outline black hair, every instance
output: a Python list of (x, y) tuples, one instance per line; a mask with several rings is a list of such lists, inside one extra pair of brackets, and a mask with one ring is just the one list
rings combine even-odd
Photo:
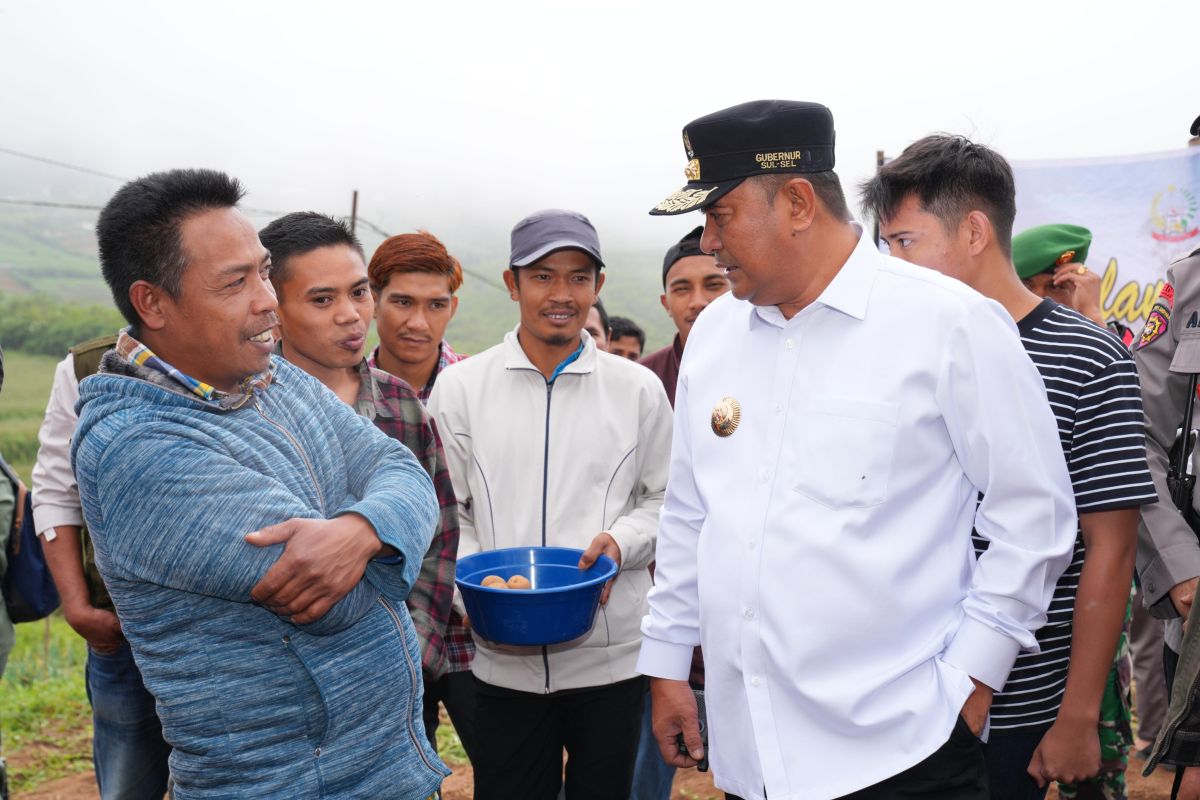
[(860, 186), (864, 211), (883, 223), (891, 217), (909, 195), (915, 196), (924, 211), (938, 218), (947, 232), (953, 232), (970, 211), (979, 210), (987, 216), (995, 231), (997, 242), (1006, 255), (1011, 255), (1012, 230), (1016, 212), (1014, 177), (1009, 163), (996, 151), (958, 135), (934, 134), (923, 138), (908, 146), (898, 158), (882, 166), (874, 176)]
[(115, 304), (128, 323), (137, 331), (141, 321), (129, 297), (129, 289), (135, 282), (144, 281), (161, 288), (173, 298), (178, 298), (182, 287), (182, 278), (188, 262), (182, 243), (182, 224), (189, 217), (204, 211), (235, 207), (245, 194), (244, 189), (237, 180), (221, 172), (204, 169), (180, 169), (150, 174), (125, 184), (111, 198), (100, 213), (96, 228), (102, 274), (112, 293)]
[(610, 319), (601, 299), (597, 297), (594, 306), (596, 309), (600, 318), (602, 328), (607, 337), (610, 326)]
[(842, 186), (836, 173), (831, 170), (826, 172), (808, 173), (793, 172), (773, 173), (753, 177), (766, 194), (768, 200), (773, 200), (780, 189), (789, 181), (796, 178), (801, 178), (809, 182), (813, 187), (814, 193), (830, 213), (840, 221), (849, 221), (851, 216)]
[(271, 222), (259, 232), (260, 241), (271, 254), (272, 264), (270, 279), (277, 291), (286, 282), (288, 274), (288, 261), (291, 257), (301, 255), (323, 247), (341, 245), (349, 246), (365, 259), (364, 251), (360, 242), (344, 220), (311, 211), (290, 213)]
[(631, 320), (627, 318), (619, 316), (613, 316), (610, 320), (610, 339), (616, 339), (627, 336), (633, 336), (639, 341), (639, 349), (644, 349), (645, 345), (645, 334), (641, 327)]

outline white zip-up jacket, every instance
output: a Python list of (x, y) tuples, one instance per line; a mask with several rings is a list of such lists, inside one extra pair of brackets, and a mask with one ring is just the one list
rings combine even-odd
[(547, 647), (509, 647), (477, 638), (473, 674), (486, 683), (510, 689), (542, 693), (610, 684), (635, 677), (642, 616), (646, 613), (660, 508), (664, 497), (672, 434), (672, 412), (660, 381), (648, 368), (598, 350), (585, 330), (582, 353), (550, 383), (528, 359), (514, 330), (499, 344), (440, 373), (428, 405), (438, 427), (458, 503), (460, 526), (459, 557), (483, 550), (536, 545), (586, 548), (601, 531), (608, 531), (621, 549), (622, 564), (608, 603), (599, 610), (592, 632), (577, 640)]

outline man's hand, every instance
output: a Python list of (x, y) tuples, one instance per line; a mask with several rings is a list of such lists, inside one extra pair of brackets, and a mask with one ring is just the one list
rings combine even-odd
[(1170, 589), (1169, 595), (1176, 610), (1186, 623), (1195, 597), (1200, 577), (1194, 577), (1181, 582)]
[(383, 546), (370, 523), (358, 514), (347, 514), (330, 520), (294, 519), (253, 532), (245, 537), (247, 542), (260, 547), (286, 543), (285, 550), (251, 591), (251, 598), (297, 624), (307, 624), (320, 619), (360, 581), (370, 560), (382, 552)]
[(592, 541), (578, 563), (578, 569), (588, 569), (595, 563), (601, 554), (606, 555), (614, 561), (618, 568), (618, 575), (606, 583), (601, 596), (600, 603), (604, 606), (608, 601), (612, 585), (619, 576), (619, 571), (621, 564), (621, 554), (619, 546), (608, 532), (601, 532)]
[[(652, 731), (664, 761), (669, 765), (678, 768), (694, 767), (705, 756), (700, 733), (696, 700), (687, 681), (650, 678), (650, 688), (652, 711)], [(677, 737), (682, 732), (688, 755), (680, 754)]]
[(1070, 300), (1065, 304), (1102, 326), (1105, 326), (1100, 297), (1101, 281), (1100, 276), (1078, 263), (1073, 262), (1057, 267), (1051, 281), (1054, 286), (1068, 292)]
[(124, 640), (119, 620), (116, 614), (109, 610), (96, 608), (90, 605), (83, 605), (63, 609), (64, 616), (69, 625), (84, 639), (93, 650), (103, 654), (111, 653), (118, 649)]
[(975, 688), (974, 692), (969, 696), (961, 710), (960, 714), (974, 735), (978, 737), (982, 734), (993, 698), (993, 689), (977, 680), (972, 678)]
[(1176, 796), (1179, 800), (1200, 800), (1200, 768), (1194, 767), (1179, 767), (1179, 769), (1184, 769), (1184, 773), (1179, 792)]
[(1042, 739), (1034, 753), (1027, 771), (1041, 789), (1051, 781), (1073, 784), (1095, 776), (1099, 771), (1101, 763), (1100, 745), (1096, 720), (1067, 720), (1060, 715)]

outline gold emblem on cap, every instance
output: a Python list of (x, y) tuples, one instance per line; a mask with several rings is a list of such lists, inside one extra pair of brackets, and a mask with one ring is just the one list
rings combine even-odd
[(717, 187), (706, 189), (683, 189), (673, 194), (655, 206), (655, 211), (670, 213), (676, 213), (693, 208), (701, 204)]
[(1068, 250), (1057, 258), (1055, 264), (1059, 266), (1069, 263), (1073, 260), (1077, 252), (1073, 250)]
[(700, 181), (700, 163), (698, 159), (691, 159), (685, 169), (685, 178), (689, 181)]
[(694, 158), (694, 152), (687, 133), (686, 130), (683, 134), (683, 142), (687, 155), (689, 159)]
[(740, 423), (741, 411), (740, 403), (736, 399), (726, 396), (714, 408), (711, 418), (711, 427), (716, 435), (723, 438), (732, 435)]

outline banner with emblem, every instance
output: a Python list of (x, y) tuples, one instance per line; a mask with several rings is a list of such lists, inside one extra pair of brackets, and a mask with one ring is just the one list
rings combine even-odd
[(1155, 311), (1169, 263), (1200, 248), (1200, 146), (1181, 150), (1133, 157), (1013, 162), (1017, 194), (1017, 211), (1014, 234), (1041, 224), (1070, 223), (1088, 228), (1094, 234), (1086, 266), (1101, 276), (1101, 306), (1107, 318), (1114, 318), (1138, 332)]

